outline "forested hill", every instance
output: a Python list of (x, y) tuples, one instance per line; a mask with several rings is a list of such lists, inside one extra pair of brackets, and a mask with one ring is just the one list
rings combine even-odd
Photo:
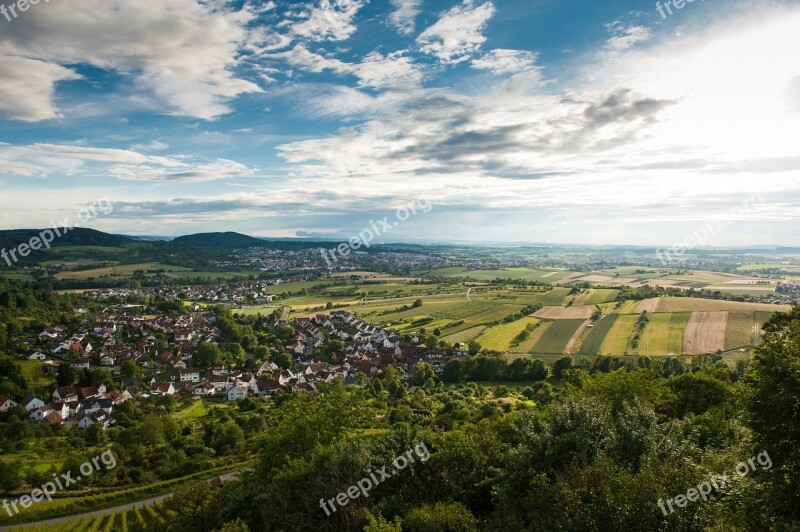
[[(73, 228), (64, 233), (62, 228), (58, 230), (63, 232), (61, 236), (55, 236), (51, 246), (87, 246), (110, 247), (122, 247), (135, 241), (127, 237), (107, 233), (87, 228)], [(41, 232), (47, 229), (17, 229), (13, 230), (0, 230), (0, 249), (13, 249), (24, 243), (29, 243), (32, 238), (39, 237)]]

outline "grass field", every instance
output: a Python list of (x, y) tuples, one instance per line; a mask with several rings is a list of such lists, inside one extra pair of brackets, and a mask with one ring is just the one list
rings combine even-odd
[(791, 307), (787, 305), (777, 305), (758, 303), (737, 302), (705, 299), (677, 297), (667, 297), (662, 299), (657, 312), (711, 312), (716, 311), (745, 312), (749, 311), (786, 312), (790, 311)]
[(444, 340), (455, 343), (469, 343), (477, 338), (486, 330), (486, 326), (478, 326), (467, 329), (445, 336)]
[(27, 273), (23, 272), (18, 272), (10, 271), (8, 272), (0, 272), (0, 276), (13, 280), (25, 282), (31, 282), (35, 280), (33, 276)]
[(569, 288), (558, 287), (548, 292), (537, 295), (534, 299), (536, 303), (540, 303), (546, 306), (556, 306), (564, 304), (569, 294), (570, 290)]
[(638, 354), (652, 356), (681, 355), (683, 351), (683, 335), (691, 313), (657, 313), (649, 315), (650, 320), (639, 342)]
[(106, 276), (119, 277), (132, 276), (136, 271), (163, 270), (167, 272), (182, 272), (191, 271), (191, 269), (177, 266), (168, 265), (157, 263), (141, 263), (137, 264), (118, 265), (82, 271), (71, 271), (61, 272), (55, 275), (56, 278), (62, 280), (81, 280), (89, 278), (96, 278)]
[(541, 322), (535, 318), (527, 317), (520, 320), (507, 324), (492, 327), (486, 330), (476, 339), (484, 349), (499, 351), (503, 352), (509, 350), (511, 342), (523, 331), (529, 326), (535, 326)]
[(599, 355), (601, 351), (601, 347), (605, 338), (619, 317), (617, 314), (603, 316), (599, 321), (597, 321), (591, 331), (585, 339), (580, 350), (580, 354), (591, 355)]
[(612, 355), (617, 356), (626, 354), (629, 339), (639, 317), (638, 315), (620, 315), (617, 319), (606, 336), (601, 346), (600, 355)]
[(727, 351), (751, 346), (753, 341), (755, 322), (755, 312), (731, 312), (728, 317), (728, 321), (724, 343), (724, 350)]
[(614, 301), (620, 291), (613, 289), (592, 289), (580, 294), (579, 294), (575, 301), (574, 305), (595, 305)]
[(564, 353), (570, 340), (578, 329), (586, 320), (576, 319), (574, 320), (561, 320), (550, 322), (551, 324), (532, 348), (531, 353), (544, 353), (553, 354)]

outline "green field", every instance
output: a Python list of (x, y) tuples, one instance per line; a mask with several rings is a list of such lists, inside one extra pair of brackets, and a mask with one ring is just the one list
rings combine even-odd
[(112, 277), (124, 277), (131, 276), (137, 271), (162, 270), (166, 272), (179, 272), (192, 271), (188, 268), (157, 263), (142, 263), (136, 264), (117, 265), (81, 271), (71, 271), (61, 272), (55, 275), (56, 279), (65, 280), (82, 280), (107, 276)]
[(654, 356), (681, 355), (683, 347), (683, 334), (691, 313), (655, 313), (649, 315), (650, 320), (641, 337), (637, 354)]
[(578, 329), (586, 320), (577, 319), (571, 320), (559, 320), (555, 321), (551, 324), (531, 350), (532, 353), (537, 353), (556, 354), (564, 352), (570, 340)]
[[(484, 349), (499, 351), (503, 352), (509, 350), (511, 342), (523, 331), (529, 326), (534, 326), (539, 324), (540, 320), (531, 317), (527, 317), (517, 321), (489, 328), (476, 339)], [(531, 339), (529, 337), (526, 342)]]
[(611, 328), (601, 346), (600, 355), (612, 355), (617, 356), (626, 354), (629, 339), (639, 317), (638, 315), (620, 315)]
[(614, 301), (619, 293), (619, 290), (611, 289), (592, 289), (580, 294), (579, 294), (575, 301), (574, 305), (594, 305), (606, 303)]
[(601, 351), (601, 347), (606, 337), (619, 317), (618, 313), (602, 317), (591, 330), (581, 346), (580, 353), (586, 355), (599, 355)]

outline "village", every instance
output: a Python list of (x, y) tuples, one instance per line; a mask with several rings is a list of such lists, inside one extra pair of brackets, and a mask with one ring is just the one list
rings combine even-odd
[[(201, 346), (215, 346), (223, 350), (232, 347), (222, 341), (215, 314), (195, 304), (179, 315), (146, 316), (130, 312), (129, 305), (117, 305), (94, 317), (84, 315), (82, 327), (72, 331), (62, 324), (42, 330), (24, 359), (41, 362), (44, 375), (57, 376), (60, 367), (67, 365), (77, 373), (103, 370), (113, 377), (114, 389), (100, 383), (84, 387), (74, 384), (58, 387), (48, 396), (30, 395), (18, 401), (0, 395), (0, 412), (7, 412), (19, 406), (25, 409), (32, 422), (87, 429), (95, 424), (105, 430), (114, 424), (114, 407), (132, 398), (171, 395), (219, 398), (226, 401), (235, 401), (253, 397), (267, 397), (280, 393), (314, 393), (321, 383), (331, 383), (338, 378), (346, 385), (358, 386), (390, 366), (409, 372), (420, 362), (428, 362), (435, 372), (441, 373), (449, 357), (466, 357), (468, 352), (428, 348), (419, 345), (419, 336), (401, 336), (387, 329), (367, 323), (347, 311), (335, 311), (310, 318), (284, 319), (279, 314), (268, 317), (269, 327), (291, 332), (287, 342), (268, 346), (271, 355), (282, 353), (289, 362), (280, 365), (268, 358), (260, 361), (253, 353), (245, 353), (243, 365), (221, 361), (206, 369), (197, 369), (195, 355)], [(186, 289), (199, 299), (218, 299), (220, 290)], [(324, 344), (339, 348), (323, 360), (314, 353)], [(122, 292), (99, 291), (88, 295), (98, 298), (122, 296)], [(234, 285), (230, 293), (238, 293)]]

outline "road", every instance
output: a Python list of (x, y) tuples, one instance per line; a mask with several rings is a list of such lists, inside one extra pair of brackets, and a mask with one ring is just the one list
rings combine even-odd
[[(119, 514), (137, 508), (141, 509), (161, 502), (175, 494), (171, 492), (163, 495), (110, 508), (85, 513), (22, 524), (4, 526), (0, 526), (0, 532), (7, 532), (17, 530), (22, 530), (28, 527), (57, 524), (64, 524), (70, 521), (81, 520), (90, 517), (96, 517), (100, 515), (107, 516), (115, 512)], [(226, 481), (235, 478), (239, 472), (232, 472), (221, 475), (222, 479)], [(208, 479), (209, 482), (214, 479)]]

